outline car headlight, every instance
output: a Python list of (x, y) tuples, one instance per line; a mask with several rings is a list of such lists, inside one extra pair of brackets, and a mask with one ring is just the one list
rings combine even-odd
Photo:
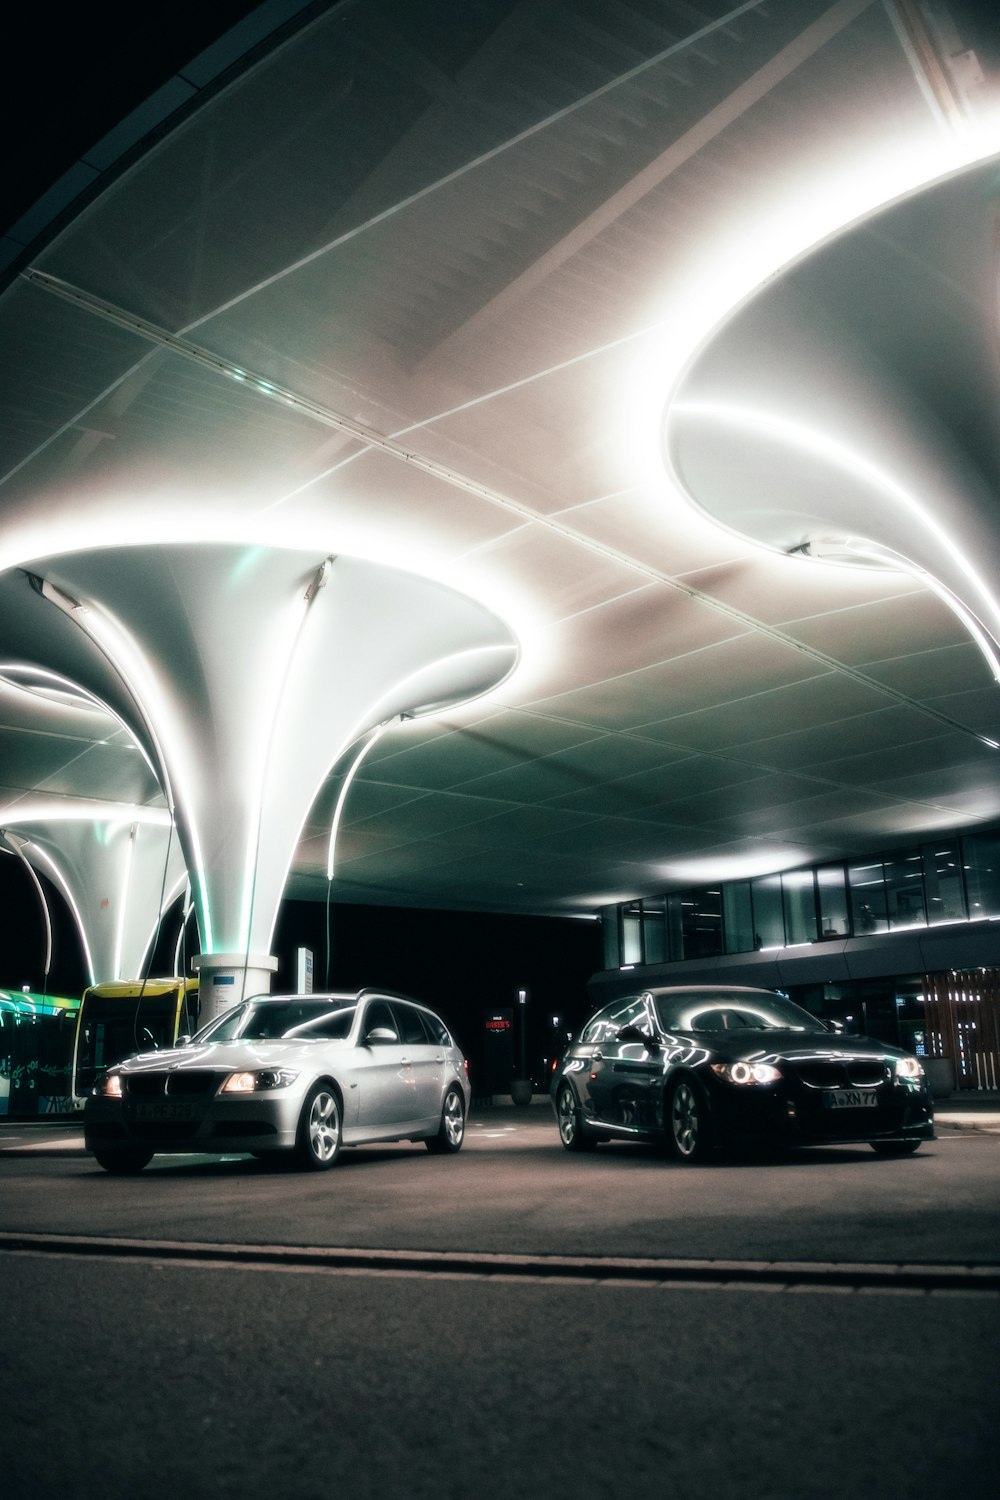
[(123, 1095), (123, 1085), (121, 1075), (110, 1073), (97, 1079), (92, 1091), (94, 1095), (110, 1098), (122, 1099)]
[(729, 1082), (738, 1085), (766, 1085), (775, 1083), (781, 1079), (780, 1070), (774, 1066), (763, 1062), (749, 1062), (741, 1060), (731, 1063), (711, 1063), (712, 1071)]
[(266, 1069), (262, 1070), (237, 1072), (229, 1075), (221, 1086), (220, 1092), (229, 1092), (242, 1094), (266, 1091), (289, 1086), (298, 1078), (298, 1072), (282, 1069)]
[(905, 1079), (921, 1079), (924, 1075), (924, 1070), (918, 1059), (914, 1055), (896, 1059), (895, 1066), (897, 1077)]

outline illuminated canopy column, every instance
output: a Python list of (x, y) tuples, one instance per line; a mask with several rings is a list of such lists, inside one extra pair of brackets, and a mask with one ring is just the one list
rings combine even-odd
[(161, 914), (187, 885), (183, 857), (166, 810), (102, 804), (54, 797), (20, 802), (8, 812), (0, 811), (0, 835), (37, 872), (53, 882), (67, 901), (80, 933), (90, 984), (141, 977)]
[(285, 880), (303, 822), (324, 777), (342, 755), (390, 720), (426, 714), (479, 695), (503, 681), (517, 660), (517, 645), (507, 626), (485, 607), (443, 584), (360, 559), (257, 546), (185, 544), (100, 549), (38, 560), (25, 566), (43, 595), (97, 645), (124, 685), (118, 710), (159, 769), (186, 860), (201, 934), (202, 1020), (244, 994), (267, 988), (277, 960), (268, 952)]

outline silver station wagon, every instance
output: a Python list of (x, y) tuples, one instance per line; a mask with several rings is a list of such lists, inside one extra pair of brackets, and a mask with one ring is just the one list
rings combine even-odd
[(452, 1153), (461, 1149), (470, 1095), (467, 1061), (439, 1016), (406, 996), (366, 989), (355, 995), (260, 996), (246, 1000), (173, 1049), (135, 1056), (114, 1066), (99, 1078), (84, 1110), (85, 1145), (104, 1169), (115, 1174), (140, 1172), (156, 1153), (247, 1153), (259, 1157), (288, 1152), (304, 1169), (323, 1170), (333, 1166), (343, 1145), (422, 1139), (431, 1152)]

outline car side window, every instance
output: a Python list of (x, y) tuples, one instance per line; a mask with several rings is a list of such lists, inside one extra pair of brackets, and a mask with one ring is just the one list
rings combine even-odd
[(394, 1002), (392, 1007), (398, 1023), (399, 1034), (402, 1042), (407, 1045), (430, 1045), (430, 1039), (426, 1033), (421, 1015), (414, 1007), (400, 1002)]
[(374, 1029), (387, 1029), (391, 1031), (395, 1040), (399, 1041), (399, 1034), (395, 1018), (388, 1002), (383, 1000), (373, 1000), (368, 1003), (362, 1029), (363, 1036), (367, 1036)]
[(618, 1032), (627, 1025), (635, 1025), (644, 1030), (648, 1029), (649, 1020), (645, 997), (632, 997), (623, 1001), (617, 1001), (600, 1012), (587, 1024), (581, 1036), (581, 1042), (599, 1044), (616, 1039)]
[(439, 1017), (428, 1011), (420, 1010), (419, 1014), (431, 1041), (435, 1046), (447, 1047), (452, 1045), (452, 1039), (447, 1029)]

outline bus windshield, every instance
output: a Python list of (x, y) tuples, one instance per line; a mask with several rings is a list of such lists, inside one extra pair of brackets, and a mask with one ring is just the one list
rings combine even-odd
[(84, 993), (78, 1020), (73, 1085), (74, 1097), (87, 1096), (100, 1072), (136, 1053), (172, 1047), (184, 1022), (187, 1007), (196, 997), (187, 995), (182, 981), (177, 986), (164, 990), (161, 982), (156, 991), (141, 991), (138, 986), (128, 986), (126, 990), (94, 988)]

